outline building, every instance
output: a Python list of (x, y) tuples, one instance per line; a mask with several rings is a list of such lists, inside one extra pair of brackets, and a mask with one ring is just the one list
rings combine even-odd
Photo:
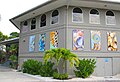
[[(19, 47), (19, 63), (21, 66), (23, 62), (30, 58), (38, 60), (43, 61), (44, 51), (50, 49), (59, 47), (60, 48), (64, 47), (65, 48), (70, 49), (73, 53), (77, 54), (80, 58), (91, 58), (96, 59), (97, 63), (96, 64), (96, 69), (94, 73), (94, 75), (99, 76), (108, 76), (115, 75), (119, 73), (120, 73), (120, 21), (120, 3), (107, 1), (95, 0), (51, 0), (47, 2), (27, 11), (9, 20), (20, 30)], [(68, 65), (67, 64), (66, 71), (72, 74), (71, 68), (70, 69)]]

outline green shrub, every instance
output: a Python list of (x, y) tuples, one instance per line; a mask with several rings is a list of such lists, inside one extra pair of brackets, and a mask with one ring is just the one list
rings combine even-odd
[(40, 69), (42, 65), (42, 64), (43, 63), (36, 60), (30, 59), (24, 62), (22, 67), (23, 69), (23, 71), (22, 69), (23, 73), (26, 73), (34, 75), (39, 75), (40, 73)]
[(48, 62), (46, 63), (41, 66), (40, 73), (40, 75), (44, 77), (52, 77), (53, 75), (53, 73), (57, 70), (53, 70), (54, 63), (50, 62)]
[(94, 69), (96, 66), (95, 67), (96, 62), (95, 59), (82, 59), (84, 60), (79, 60), (79, 62), (80, 62), (78, 66), (75, 65), (76, 69), (75, 71), (74, 69), (74, 72), (77, 77), (86, 78), (90, 76), (94, 71)]
[(62, 74), (55, 72), (54, 71), (53, 76), (54, 79), (58, 79), (63, 80), (68, 79), (68, 74), (66, 73)]
[(16, 69), (17, 69), (18, 62), (17, 61), (17, 56), (15, 55), (11, 55), (9, 59), (11, 62), (10, 63), (10, 67)]

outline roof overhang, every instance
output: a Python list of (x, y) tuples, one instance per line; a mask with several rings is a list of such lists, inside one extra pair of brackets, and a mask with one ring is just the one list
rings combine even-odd
[(1, 45), (14, 44), (19, 43), (19, 37), (15, 37), (17, 38), (10, 39), (0, 42), (0, 46)]
[(120, 3), (116, 2), (112, 2), (104, 0), (50, 0), (45, 3), (40, 5), (25, 12), (17, 16), (14, 16), (16, 17), (10, 19), (11, 22), (19, 29), (20, 29), (20, 22), (24, 21), (28, 19), (32, 18), (41, 14), (57, 8), (67, 5), (68, 6), (74, 6), (89, 7), (106, 9), (119, 10), (120, 10)]

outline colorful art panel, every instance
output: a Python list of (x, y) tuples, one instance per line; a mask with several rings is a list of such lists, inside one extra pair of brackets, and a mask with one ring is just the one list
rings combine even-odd
[(101, 50), (101, 32), (99, 31), (91, 31), (91, 49), (93, 50), (97, 50), (95, 51), (100, 50)]
[(41, 52), (45, 51), (45, 44), (46, 34), (44, 33), (45, 34), (40, 34), (39, 45), (39, 51)]
[(33, 36), (30, 36), (29, 41), (29, 52), (34, 52), (35, 48), (35, 35), (31, 35)]
[(117, 45), (117, 40), (116, 33), (114, 32), (107, 32), (108, 38), (108, 51), (117, 51), (118, 50)]
[(73, 50), (83, 50), (84, 46), (84, 34), (83, 30), (73, 30)]
[(50, 32), (50, 49), (58, 48), (58, 32), (57, 31), (54, 31)]

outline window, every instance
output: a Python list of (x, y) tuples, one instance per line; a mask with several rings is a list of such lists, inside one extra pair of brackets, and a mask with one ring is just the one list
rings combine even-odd
[(109, 10), (106, 12), (106, 25), (115, 25), (116, 21), (115, 20), (115, 16), (113, 12)]
[(100, 24), (100, 15), (98, 11), (99, 10), (93, 9), (90, 11), (89, 18), (89, 23), (94, 24)]
[(24, 21), (22, 27), (22, 33), (29, 31), (28, 30), (28, 22), (26, 21)]
[(28, 25), (28, 22), (26, 20), (23, 25), (26, 26)]
[(36, 19), (34, 17), (31, 22), (31, 30), (35, 29), (36, 27)]
[(72, 21), (78, 23), (82, 23), (83, 21), (83, 13), (81, 9), (79, 8), (74, 8), (72, 14)]
[(51, 25), (52, 24), (54, 24), (58, 23), (59, 18), (59, 14), (58, 10), (54, 10), (52, 13)]
[(41, 17), (40, 26), (41, 27), (46, 26), (46, 15), (44, 13)]

